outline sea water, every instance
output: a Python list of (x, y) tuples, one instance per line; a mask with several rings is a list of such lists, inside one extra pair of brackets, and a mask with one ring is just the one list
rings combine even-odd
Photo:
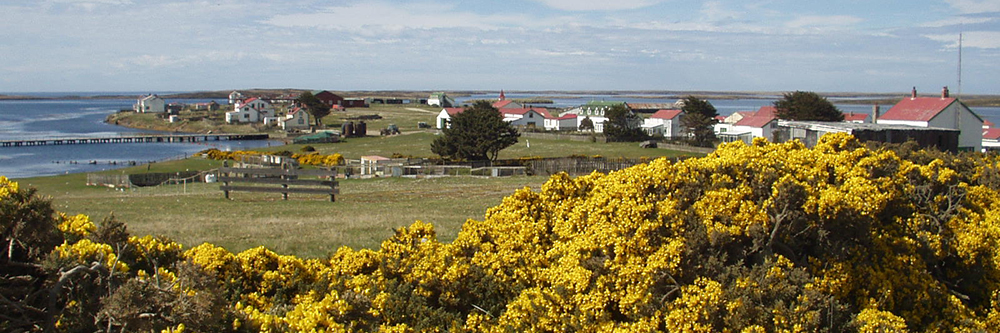
[[(12, 178), (20, 178), (115, 169), (132, 165), (187, 157), (199, 151), (211, 148), (223, 150), (238, 150), (278, 144), (274, 141), (260, 140), (243, 141), (213, 141), (190, 143), (119, 143), (0, 147), (0, 175)], [(147, 133), (165, 134), (162, 132), (135, 129), (104, 123), (106, 117), (123, 109), (131, 109), (136, 100), (130, 99), (61, 99), (57, 100), (16, 100), (0, 101), (0, 140), (42, 139), (80, 137), (112, 137), (124, 134)], [(211, 99), (171, 99), (167, 102), (194, 103), (209, 102)], [(216, 100), (223, 104), (228, 101)]]

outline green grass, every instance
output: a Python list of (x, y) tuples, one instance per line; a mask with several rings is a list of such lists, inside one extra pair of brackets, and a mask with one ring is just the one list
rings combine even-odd
[(341, 194), (333, 204), (323, 196), (291, 194), (288, 201), (281, 200), (280, 194), (264, 194), (240, 192), (231, 193), (232, 200), (226, 200), (218, 189), (219, 184), (204, 184), (170, 185), (121, 191), (107, 188), (81, 186), (86, 175), (65, 175), (20, 180), (21, 184), (38, 187), (40, 194), (51, 196), (56, 210), (70, 214), (87, 214), (96, 222), (112, 214), (127, 225), (133, 235), (165, 235), (189, 247), (208, 242), (236, 252), (262, 245), (281, 253), (310, 257), (323, 257), (342, 245), (357, 248), (376, 248), (398, 228), (420, 220), (434, 224), (442, 241), (453, 241), (466, 219), (483, 219), (486, 209), (500, 203), (502, 198), (525, 186), (537, 189), (548, 178), (540, 177), (480, 178), (458, 177), (422, 179), (392, 178), (341, 181)]
[[(112, 214), (127, 224), (132, 235), (165, 235), (189, 247), (208, 242), (236, 251), (263, 245), (280, 253), (321, 258), (342, 245), (357, 248), (375, 248), (397, 228), (420, 220), (434, 224), (442, 241), (453, 240), (466, 219), (482, 219), (487, 209), (500, 203), (502, 198), (525, 186), (538, 190), (547, 177), (519, 177), (497, 178), (458, 177), (423, 179), (389, 178), (341, 181), (341, 193), (333, 204), (325, 196), (291, 195), (288, 201), (281, 200), (279, 194), (233, 192), (230, 200), (224, 199), (218, 184), (167, 185), (122, 191), (101, 187), (85, 186), (86, 174), (70, 174), (17, 180), (24, 186), (36, 186), (41, 194), (51, 196), (56, 210), (70, 214), (87, 214), (96, 222)], [(384, 119), (367, 122), (370, 133), (393, 123), (401, 128), (403, 135), (350, 138), (340, 143), (312, 145), (322, 154), (339, 153), (352, 160), (365, 155), (391, 156), (395, 153), (421, 157), (436, 157), (430, 150), (430, 144), (437, 136), (433, 130), (417, 130), (417, 122), (434, 123), (437, 108), (402, 105), (352, 109), (346, 112), (336, 112), (323, 120), (326, 124), (337, 123), (346, 118), (364, 114), (380, 114)], [(642, 149), (635, 143), (597, 143), (578, 141), (521, 138), (517, 144), (502, 151), (499, 158), (509, 159), (532, 156), (563, 157), (570, 155), (599, 155), (607, 157), (648, 157), (692, 155), (664, 149)], [(191, 158), (101, 172), (115, 174), (206, 170), (219, 167), (222, 162), (198, 158)], [(267, 151), (287, 150), (298, 153), (303, 145), (258, 148)]]

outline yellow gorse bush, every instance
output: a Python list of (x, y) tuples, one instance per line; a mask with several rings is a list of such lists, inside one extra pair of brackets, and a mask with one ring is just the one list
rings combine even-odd
[[(846, 134), (825, 135), (814, 149), (796, 142), (772, 144), (765, 141), (725, 144), (707, 157), (674, 162), (661, 159), (609, 174), (595, 173), (577, 178), (556, 174), (537, 191), (520, 189), (486, 212), (484, 220), (468, 220), (452, 243), (439, 243), (432, 225), (419, 221), (399, 229), (376, 250), (341, 248), (327, 259), (307, 259), (277, 254), (261, 246), (235, 254), (207, 243), (182, 251), (181, 246), (149, 237), (129, 238), (139, 254), (135, 264), (172, 257), (192, 262), (219, 285), (236, 317), (226, 327), (264, 331), (403, 331), (774, 332), (808, 332), (826, 330), (873, 332), (926, 331), (984, 331), (1000, 325), (1000, 195), (993, 179), (1000, 164), (998, 157), (935, 159), (920, 164), (888, 150), (870, 150)], [(82, 260), (107, 260), (115, 255), (110, 247), (84, 240), (57, 248), (57, 253)]]
[[(325, 155), (313, 152), (305, 154), (297, 153), (291, 154), (291, 158), (295, 159), (302, 165), (325, 166), (332, 166), (343, 165), (345, 161), (343, 156), (337, 153)], [(203, 154), (209, 158), (216, 160), (240, 160), (241, 156), (251, 156), (274, 155), (274, 152), (248, 151), (222, 151), (213, 148), (198, 153)]]

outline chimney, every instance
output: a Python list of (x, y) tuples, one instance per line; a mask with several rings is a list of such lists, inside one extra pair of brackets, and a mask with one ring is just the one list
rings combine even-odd
[(949, 98), (949, 90), (947, 86), (944, 86), (942, 90), (941, 97), (942, 99)]
[(914, 86), (911, 92), (911, 100), (915, 99), (917, 96), (917, 91), (915, 87), (916, 86)]
[(875, 124), (876, 124), (879, 116), (880, 110), (880, 105), (877, 103), (874, 104), (872, 111), (872, 123)]

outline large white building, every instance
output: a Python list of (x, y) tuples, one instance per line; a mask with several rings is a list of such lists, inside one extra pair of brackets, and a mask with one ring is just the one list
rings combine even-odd
[(149, 95), (141, 97), (137, 100), (137, 102), (134, 106), (135, 112), (146, 113), (162, 113), (166, 112), (166, 104), (165, 100), (161, 98), (154, 94)]
[(680, 119), (682, 114), (682, 110), (674, 109), (662, 109), (664, 110), (659, 110), (649, 117), (643, 120), (642, 128), (649, 136), (660, 136), (667, 138), (682, 137)]
[(259, 98), (251, 98), (234, 105), (234, 111), (227, 112), (225, 117), (227, 123), (249, 123), (262, 122), (266, 119), (275, 117), (276, 113), (272, 104)]
[(881, 124), (892, 124), (951, 129), (960, 130), (958, 150), (981, 151), (983, 138), (983, 119), (956, 98), (950, 97), (948, 87), (943, 87), (940, 97), (918, 97), (914, 87), (910, 97), (902, 99), (884, 114), (877, 116), (876, 123)]
[[(594, 124), (594, 132), (603, 133), (604, 129), (604, 124), (608, 119), (604, 114), (613, 107), (620, 105), (628, 109), (628, 104), (623, 101), (592, 101), (579, 107), (570, 110), (562, 114), (564, 116), (568, 114), (575, 114), (577, 117), (577, 126), (579, 129), (581, 123), (584, 119), (588, 119)], [(629, 125), (638, 127), (642, 124), (637, 122)], [(632, 112), (630, 108), (628, 112)]]

